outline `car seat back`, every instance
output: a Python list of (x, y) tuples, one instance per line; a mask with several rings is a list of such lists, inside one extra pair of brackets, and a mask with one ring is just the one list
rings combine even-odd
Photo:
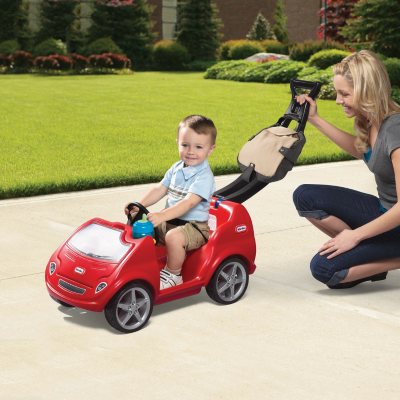
[[(296, 96), (300, 94), (299, 90), (309, 90), (308, 96), (314, 98), (318, 95), (320, 88), (320, 83), (297, 80), (291, 80), (290, 85), (292, 96), (290, 104), (284, 115), (273, 125), (263, 129), (255, 135), (251, 137), (238, 154), (237, 161), (242, 174), (232, 183), (214, 193), (214, 196), (241, 203), (251, 197), (269, 183), (283, 178), (293, 167), (297, 160), (306, 141), (304, 132), (309, 110), (308, 101), (301, 105), (297, 103)], [(293, 129), (288, 127), (294, 121), (297, 126)]]

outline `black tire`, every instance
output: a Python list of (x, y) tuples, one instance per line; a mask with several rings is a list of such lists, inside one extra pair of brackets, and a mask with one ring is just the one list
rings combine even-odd
[(248, 286), (249, 276), (246, 263), (241, 259), (237, 257), (232, 257), (227, 259), (218, 267), (206, 288), (206, 290), (211, 299), (222, 304), (231, 304), (239, 300), (244, 294)]
[(73, 308), (74, 306), (64, 302), (56, 298), (51, 296), (52, 299), (60, 305), (67, 308)]
[(151, 315), (153, 307), (153, 297), (151, 291), (143, 284), (132, 282), (120, 290), (110, 301), (107, 305), (104, 311), (106, 319), (111, 326), (121, 332), (126, 333), (132, 333), (144, 327)]

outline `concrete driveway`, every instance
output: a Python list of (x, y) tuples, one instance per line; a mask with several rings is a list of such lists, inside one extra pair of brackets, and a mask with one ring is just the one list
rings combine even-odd
[[(271, 184), (245, 204), (253, 219), (257, 243), (257, 270), (251, 277), (246, 295), (239, 302), (229, 306), (220, 306), (213, 303), (204, 291), (199, 295), (155, 307), (149, 324), (139, 332), (123, 336), (109, 327), (102, 313), (93, 313), (78, 309), (64, 309), (49, 298), (44, 282), (44, 268), (52, 252), (78, 225), (95, 216), (115, 221), (123, 221), (122, 206), (129, 201), (138, 199), (150, 185), (146, 185), (0, 201), (0, 263), (0, 400), (126, 399), (259, 400), (400, 399), (400, 272), (390, 272), (387, 281), (363, 284), (347, 291), (331, 291), (313, 279), (309, 271), (309, 260), (326, 238), (298, 216), (292, 204), (291, 193), (301, 183), (321, 183), (338, 184), (373, 193), (376, 187), (372, 176), (360, 160), (295, 168), (284, 180)], [(233, 180), (233, 176), (217, 177), (218, 186), (222, 187)]]

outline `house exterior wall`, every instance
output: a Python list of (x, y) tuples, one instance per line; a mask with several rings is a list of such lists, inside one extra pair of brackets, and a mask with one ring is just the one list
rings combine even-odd
[[(261, 12), (273, 26), (273, 16), (275, 9), (276, 0), (214, 0), (219, 12), (219, 16), (223, 23), (222, 32), (223, 36), (222, 40), (243, 39), (250, 30), (258, 13)], [(317, 28), (320, 22), (318, 14), (321, 4), (321, 0), (284, 0), (284, 5), (290, 41), (303, 41), (307, 39), (316, 39)], [(168, 39), (173, 38), (174, 31), (174, 27), (176, 20), (176, 8), (177, 0), (149, 0), (147, 1), (155, 7), (154, 16), (156, 23), (155, 30), (158, 34), (158, 40), (163, 38)]]
[[(262, 13), (272, 25), (276, 0), (214, 0), (219, 11), (219, 16), (223, 23), (222, 33), (223, 35), (222, 40), (243, 39), (250, 30), (258, 12)], [(290, 42), (303, 41), (307, 39), (316, 39), (317, 28), (320, 23), (318, 13), (321, 4), (321, 0), (284, 0), (285, 13), (287, 17), (287, 24)], [(164, 39), (173, 39), (176, 21), (176, 14), (177, 0), (147, 0), (153, 9), (153, 18), (154, 24), (153, 29), (157, 36), (157, 40)], [(30, 15), (29, 19), (31, 28), (36, 32), (39, 27), (39, 13), (41, 0), (27, 0), (29, 4)], [(80, 14), (82, 30), (86, 31), (90, 24), (91, 3), (95, 0), (81, 0), (81, 10)]]

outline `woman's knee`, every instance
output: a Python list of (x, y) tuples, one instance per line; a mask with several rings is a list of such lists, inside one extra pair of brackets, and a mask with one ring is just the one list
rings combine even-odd
[(303, 185), (298, 186), (293, 193), (293, 201), (295, 205), (297, 210), (308, 210), (312, 202), (311, 201), (313, 197), (312, 192), (314, 191), (313, 188), (314, 185), (305, 184), (301, 184)]
[(312, 184), (303, 184), (297, 187), (293, 193), (293, 201), (298, 212), (300, 216), (308, 218), (323, 219), (327, 217), (328, 213), (322, 209), (320, 204), (321, 198), (321, 186)]
[(311, 259), (310, 266), (311, 272), (314, 278), (321, 282), (325, 284), (329, 282), (335, 272), (327, 258), (318, 253)]
[(348, 272), (348, 268), (341, 268), (337, 265), (331, 260), (327, 259), (326, 256), (321, 256), (318, 252), (310, 262), (310, 266), (311, 272), (314, 278), (323, 283), (329, 286), (333, 286), (341, 282), (346, 276)]

